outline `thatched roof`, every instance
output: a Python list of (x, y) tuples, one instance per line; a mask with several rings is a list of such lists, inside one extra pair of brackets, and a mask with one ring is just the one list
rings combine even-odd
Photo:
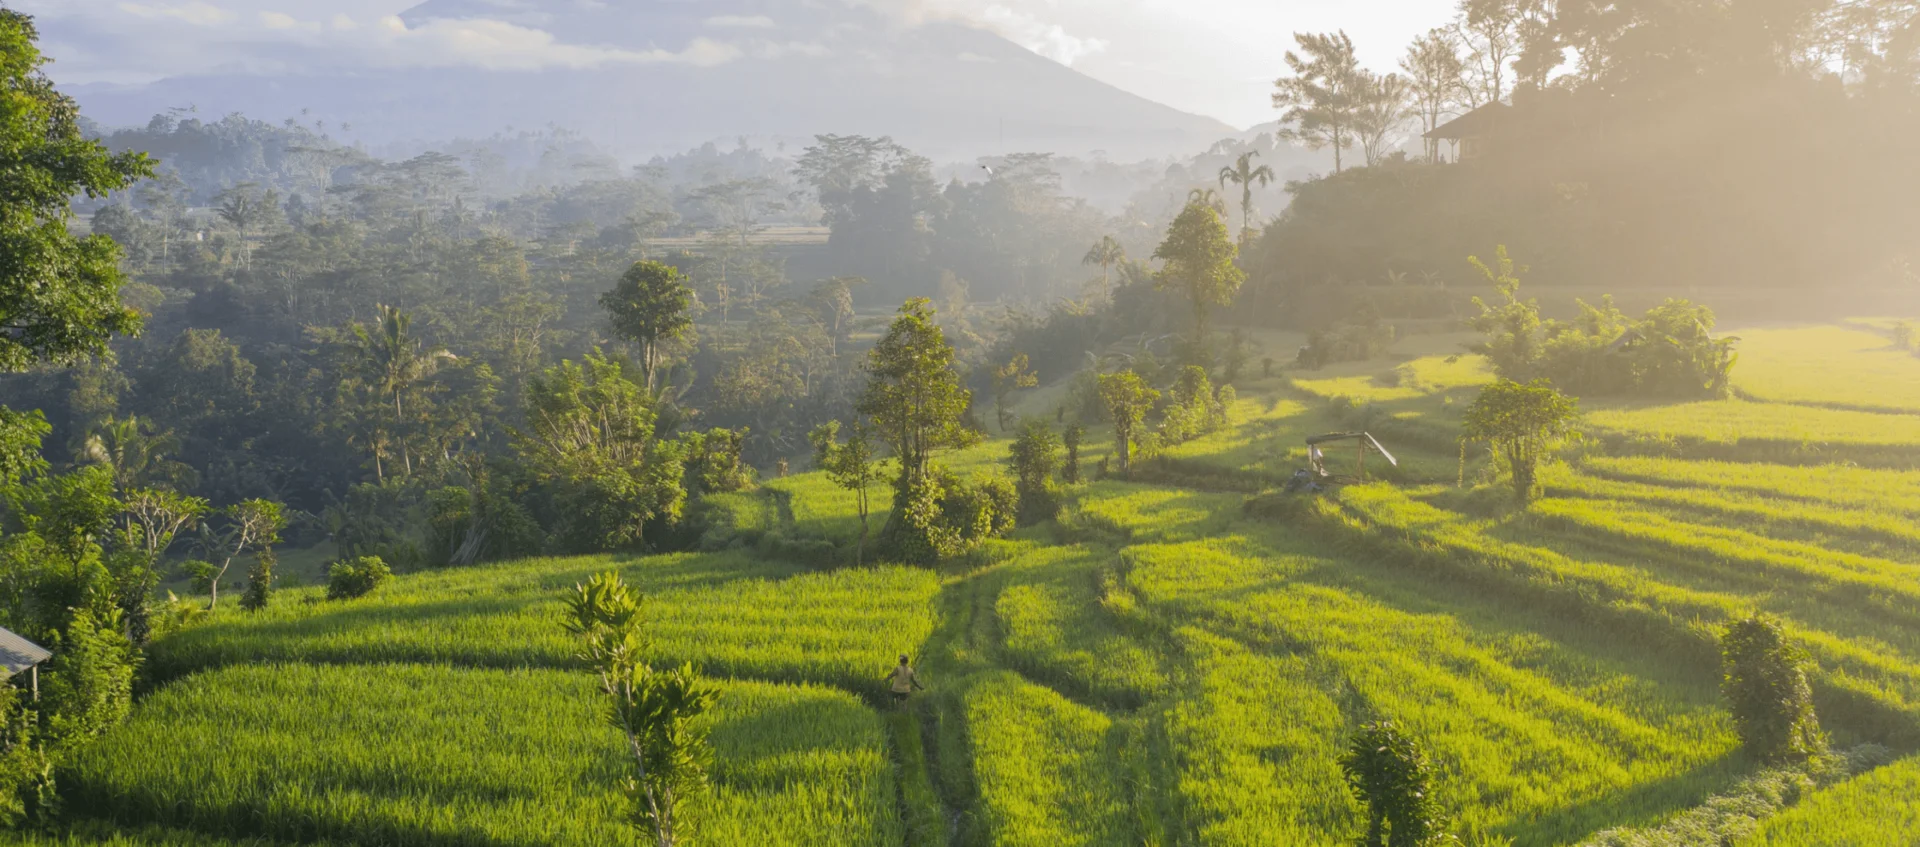
[(9, 630), (0, 627), (0, 667), (4, 667), (9, 673), (17, 674), (51, 658), (52, 653)]
[(1488, 136), (1496, 130), (1510, 107), (1500, 102), (1493, 102), (1468, 112), (1444, 124), (1425, 134), (1424, 138), (1442, 140), (1458, 140)]

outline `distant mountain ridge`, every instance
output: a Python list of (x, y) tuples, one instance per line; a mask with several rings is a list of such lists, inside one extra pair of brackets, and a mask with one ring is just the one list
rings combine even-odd
[(952, 158), (1024, 150), (1082, 153), (1093, 150), (1136, 159), (1188, 152), (1236, 132), (1217, 120), (1178, 111), (1090, 78), (983, 29), (943, 21), (907, 26), (864, 8), (806, 1), (706, 3), (642, 0), (618, 5), (567, 0), (429, 0), (400, 16), (411, 29), (448, 21), (496, 20), (550, 33), (558, 43), (618, 57), (578, 67), (507, 70), (455, 67), (376, 69), (318, 66), (274, 74), (224, 73), (166, 79), (135, 87), (96, 85), (70, 87), (89, 117), (107, 126), (142, 124), (154, 113), (191, 103), (205, 116), (237, 112), (266, 119), (310, 114), (354, 126), (353, 137), (375, 144), (486, 136), (506, 128), (556, 125), (581, 132), (618, 154), (634, 156), (673, 151), (716, 139), (747, 136), (802, 140), (819, 133), (889, 135), (921, 152)]

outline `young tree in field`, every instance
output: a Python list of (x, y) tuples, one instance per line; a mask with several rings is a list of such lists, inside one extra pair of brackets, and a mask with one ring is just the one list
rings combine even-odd
[(1406, 80), (1413, 111), (1421, 121), (1425, 156), (1430, 163), (1438, 160), (1440, 140), (1423, 138), (1425, 134), (1438, 128), (1457, 99), (1464, 84), (1465, 65), (1459, 54), (1457, 38), (1444, 29), (1433, 29), (1413, 42), (1400, 62)]
[(614, 289), (602, 295), (600, 305), (609, 312), (614, 335), (639, 346), (644, 386), (651, 392), (655, 385), (657, 372), (663, 362), (666, 345), (687, 337), (694, 330), (690, 311), (694, 294), (677, 268), (659, 262), (643, 261), (637, 263), (622, 275)]
[(1060, 438), (1044, 420), (1030, 419), (1023, 423), (1019, 434), (1010, 446), (1010, 458), (1015, 477), (1019, 503), (1019, 523), (1033, 524), (1055, 519), (1059, 510), (1059, 500), (1052, 478), (1059, 466)]
[(1364, 724), (1351, 740), (1339, 763), (1355, 796), (1368, 807), (1368, 826), (1361, 843), (1368, 847), (1427, 847), (1444, 834), (1444, 820), (1432, 795), (1430, 765), (1417, 743), (1399, 731), (1390, 720)]
[(1351, 39), (1342, 31), (1328, 34), (1295, 33), (1294, 37), (1300, 52), (1288, 51), (1284, 58), (1293, 76), (1277, 79), (1272, 97), (1273, 108), (1286, 110), (1281, 121), (1294, 125), (1283, 133), (1288, 138), (1301, 141), (1311, 149), (1334, 148), (1336, 174), (1342, 170), (1342, 151), (1353, 145), (1356, 112), (1359, 103), (1358, 88), (1361, 72)]
[(856, 419), (844, 443), (839, 443), (840, 421), (830, 421), (815, 428), (808, 436), (814, 448), (815, 465), (824, 471), (836, 485), (854, 493), (862, 531), (856, 547), (856, 567), (863, 563), (863, 554), (869, 537), (870, 487), (880, 482), (882, 470), (880, 461), (877, 457), (871, 427)]
[(1527, 381), (1535, 377), (1542, 351), (1542, 322), (1537, 301), (1519, 299), (1518, 293), (1521, 283), (1519, 276), (1529, 269), (1516, 265), (1504, 245), (1497, 245), (1494, 265), (1490, 265), (1471, 255), (1467, 261), (1496, 289), (1501, 298), (1497, 304), (1490, 305), (1476, 296), (1472, 302), (1481, 312), (1468, 321), (1470, 327), (1489, 336), (1487, 341), (1470, 345), (1469, 349), (1488, 358), (1496, 373), (1511, 381)]
[(888, 331), (869, 353), (867, 385), (857, 404), (858, 411), (872, 421), (880, 438), (891, 448), (899, 464), (895, 485), (894, 508), (881, 535), (891, 537), (903, 524), (907, 503), (914, 499), (914, 488), (928, 481), (933, 456), (938, 450), (968, 446), (977, 437), (961, 423), (972, 402), (971, 393), (963, 388), (954, 366), (954, 353), (935, 321), (930, 301), (920, 298), (907, 301)]
[(1486, 386), (1464, 416), (1462, 442), (1484, 442), (1489, 444), (1498, 462), (1510, 472), (1517, 499), (1523, 504), (1529, 502), (1536, 491), (1538, 466), (1553, 451), (1576, 435), (1574, 425), (1578, 417), (1577, 401), (1562, 394), (1543, 378), (1523, 385), (1503, 378)]
[(122, 303), (118, 294), (126, 281), (119, 267), (120, 249), (104, 234), (77, 238), (67, 224), (72, 216), (70, 200), (79, 195), (99, 197), (153, 175), (154, 164), (144, 153), (114, 153), (84, 134), (74, 102), (58, 92), (40, 70), (47, 61), (36, 48), (37, 32), (28, 15), (0, 8), (0, 173), (8, 174), (0, 188), (0, 373), (20, 371), (37, 362), (68, 364), (104, 351), (112, 335), (137, 333), (141, 324), (138, 312)]
[(1111, 268), (1126, 261), (1126, 253), (1124, 247), (1112, 235), (1105, 235), (1092, 246), (1082, 260), (1083, 265), (1097, 265), (1103, 269), (1102, 291), (1109, 294), (1112, 289)]
[(1140, 441), (1135, 435), (1141, 427), (1147, 413), (1159, 398), (1159, 392), (1147, 386), (1137, 373), (1129, 371), (1098, 376), (1100, 398), (1107, 410), (1115, 431), (1115, 442), (1120, 470), (1123, 476), (1130, 476), (1132, 447)]
[(151, 617), (148, 601), (159, 580), (157, 564), (180, 532), (193, 526), (210, 510), (205, 500), (164, 490), (132, 489), (124, 494), (117, 551), (105, 561), (114, 585), (115, 604), (119, 607), (128, 639), (136, 646), (144, 646), (151, 635)]
[(242, 609), (248, 611), (261, 611), (269, 604), (275, 578), (274, 568), (277, 563), (277, 557), (271, 548), (263, 546), (256, 550), (254, 564), (249, 568), (247, 585), (241, 600)]
[(1010, 414), (1007, 408), (1009, 399), (1015, 390), (1034, 388), (1038, 385), (1037, 374), (1030, 369), (1028, 356), (1024, 352), (1013, 356), (1007, 363), (992, 370), (992, 387), (997, 425), (1002, 434), (1007, 431)]
[(1079, 454), (1085, 435), (1085, 426), (1076, 423), (1068, 427), (1063, 434), (1062, 441), (1065, 451), (1065, 460), (1061, 470), (1062, 481), (1070, 485), (1080, 482), (1080, 458)]
[(718, 699), (718, 690), (701, 683), (691, 664), (662, 672), (646, 664), (651, 644), (643, 628), (641, 595), (624, 585), (617, 572), (609, 571), (577, 586), (567, 601), (566, 629), (583, 641), (581, 657), (595, 669), (602, 692), (608, 697), (608, 722), (624, 734), (636, 772), (622, 786), (638, 805), (639, 818), (647, 825), (656, 847), (673, 847), (681, 841), (677, 813), (680, 803), (707, 783), (706, 763), (710, 756), (705, 729), (696, 722)]
[(1269, 165), (1253, 166), (1251, 161), (1259, 155), (1258, 150), (1250, 150), (1239, 155), (1234, 166), (1222, 167), (1218, 177), (1223, 192), (1230, 181), (1242, 189), (1243, 224), (1240, 239), (1240, 249), (1245, 249), (1251, 240), (1254, 229), (1252, 224), (1253, 202), (1252, 194), (1256, 185), (1264, 187), (1272, 183), (1278, 177)]
[(1721, 639), (1723, 666), (1722, 691), (1732, 712), (1738, 733), (1747, 749), (1763, 761), (1800, 760), (1826, 751), (1826, 741), (1817, 720), (1805, 671), (1805, 653), (1788, 641), (1779, 622), (1756, 615), (1731, 624)]
[(1176, 291), (1187, 298), (1193, 310), (1195, 325), (1195, 349), (1204, 348), (1207, 336), (1208, 314), (1211, 308), (1230, 304), (1246, 279), (1245, 274), (1235, 263), (1237, 249), (1218, 212), (1209, 205), (1190, 202), (1171, 224), (1166, 238), (1152, 256), (1166, 263), (1156, 278), (1156, 288)]
[(254, 499), (238, 503), (226, 510), (227, 528), (212, 537), (208, 552), (219, 557), (220, 563), (207, 574), (210, 581), (210, 593), (209, 612), (217, 610), (219, 584), (235, 559), (249, 551), (257, 552), (270, 549), (271, 545), (279, 541), (279, 533), (286, 525), (283, 507), (279, 503), (262, 499)]

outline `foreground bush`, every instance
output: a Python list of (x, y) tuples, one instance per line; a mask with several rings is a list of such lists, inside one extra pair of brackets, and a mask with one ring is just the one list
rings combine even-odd
[(329, 600), (353, 599), (367, 595), (392, 577), (392, 572), (382, 559), (376, 556), (366, 556), (334, 563), (329, 569), (327, 596)]

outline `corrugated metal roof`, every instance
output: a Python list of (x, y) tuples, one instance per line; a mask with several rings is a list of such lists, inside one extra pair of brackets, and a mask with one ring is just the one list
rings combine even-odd
[(0, 627), (0, 667), (4, 667), (8, 672), (17, 674), (51, 658), (52, 653), (9, 630)]

